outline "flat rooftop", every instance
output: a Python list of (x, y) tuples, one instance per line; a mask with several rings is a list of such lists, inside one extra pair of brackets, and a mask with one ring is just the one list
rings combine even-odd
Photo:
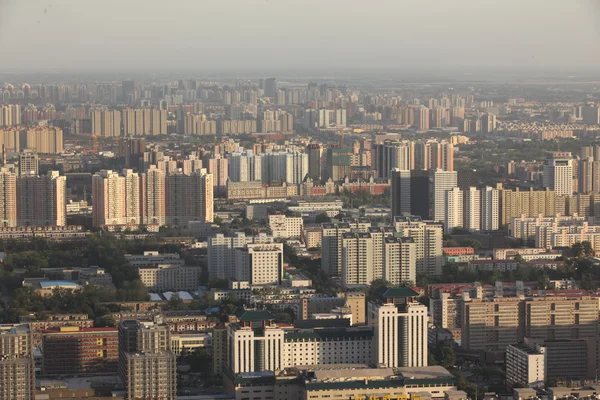
[(352, 379), (361, 380), (366, 378), (379, 379), (384, 379), (394, 375), (394, 370), (391, 368), (354, 368), (350, 369), (319, 370), (315, 371), (315, 378), (320, 381), (325, 380), (343, 380)]
[(443, 367), (439, 366), (430, 366), (426, 367), (405, 367), (397, 368), (396, 372), (403, 376), (404, 378), (415, 379), (424, 379), (447, 378), (453, 378), (454, 376), (447, 370)]
[(48, 390), (64, 388), (66, 385), (66, 389), (71, 390), (90, 390), (95, 388), (110, 387), (116, 387), (122, 384), (120, 380), (116, 375), (108, 375), (104, 376), (97, 376), (57, 379), (41, 379), (37, 380), (36, 387), (39, 389), (44, 387)]

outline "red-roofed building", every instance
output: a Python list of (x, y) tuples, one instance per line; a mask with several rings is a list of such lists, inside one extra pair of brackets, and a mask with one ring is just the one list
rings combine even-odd
[(474, 248), (470, 247), (443, 247), (442, 250), (446, 255), (451, 256), (467, 255), (471, 255), (475, 254)]
[(43, 374), (46, 376), (95, 374), (99, 373), (116, 374), (118, 367), (118, 330), (114, 328), (82, 328), (74, 326), (64, 326), (59, 328), (45, 331), (43, 335), (43, 359), (44, 369)]

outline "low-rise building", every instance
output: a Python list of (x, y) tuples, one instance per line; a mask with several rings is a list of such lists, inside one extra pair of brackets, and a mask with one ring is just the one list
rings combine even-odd
[(180, 291), (196, 290), (200, 281), (200, 277), (202, 273), (202, 268), (198, 266), (182, 266), (178, 264), (159, 264), (155, 266), (138, 267), (139, 277), (143, 284), (151, 290), (158, 291), (165, 291), (169, 290)]
[(174, 334), (171, 334), (170, 338), (171, 342), (171, 350), (175, 355), (179, 355), (184, 350), (193, 352), (195, 349), (202, 348), (212, 347), (212, 336), (207, 333), (178, 333)]
[(457, 394), (455, 377), (442, 367), (399, 368), (395, 370), (391, 368), (370, 368), (366, 365), (353, 364), (351, 365), (311, 365), (290, 368), (277, 372), (267, 371), (263, 372), (235, 373), (228, 369), (224, 370), (224, 386), (227, 393), (235, 395), (236, 400), (243, 400), (246, 396), (256, 400), (266, 400), (272, 398), (294, 400), (322, 400), (339, 398), (368, 399), (440, 399), (449, 398), (453, 400), (466, 399), (464, 392)]
[(511, 271), (517, 269), (518, 262), (511, 260), (473, 260), (469, 262), (469, 268), (473, 270), (502, 271)]

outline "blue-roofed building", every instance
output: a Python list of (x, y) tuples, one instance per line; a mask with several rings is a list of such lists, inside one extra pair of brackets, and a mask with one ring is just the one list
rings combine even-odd
[(47, 296), (51, 295), (54, 289), (79, 290), (83, 287), (74, 281), (60, 280), (46, 280), (44, 281), (40, 281), (35, 285), (31, 286), (38, 291), (42, 296)]

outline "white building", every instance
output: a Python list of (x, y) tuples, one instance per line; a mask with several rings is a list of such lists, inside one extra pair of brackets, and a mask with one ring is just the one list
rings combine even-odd
[(275, 238), (282, 238), (286, 239), (291, 238), (299, 238), (302, 236), (303, 224), (303, 217), (288, 217), (283, 214), (277, 214), (275, 215), (269, 215), (269, 233)]
[(546, 362), (546, 351), (545, 347), (534, 343), (529, 343), (526, 337), (525, 342), (511, 345), (506, 348), (506, 380), (509, 385), (522, 384), (531, 387), (543, 387), (545, 384), (547, 367)]
[(552, 158), (545, 160), (544, 164), (543, 179), (543, 186), (555, 192), (557, 196), (567, 195), (569, 196), (573, 194), (573, 168), (571, 154), (569, 153), (553, 153)]
[(383, 279), (396, 287), (404, 283), (411, 282), (414, 284), (416, 281), (416, 244), (413, 238), (385, 237), (384, 242), (383, 267)]
[(387, 288), (383, 287), (376, 292), (378, 299), (374, 301), (370, 301), (368, 305), (368, 324), (374, 327), (375, 333), (374, 347), (376, 350), (374, 363), (390, 368), (407, 367), (420, 367), (427, 366), (428, 357), (427, 338), (427, 307), (413, 300), (419, 294), (408, 288)]
[(261, 234), (255, 237), (247, 236), (242, 232), (236, 232), (233, 237), (228, 237), (222, 234), (218, 234), (208, 239), (208, 262), (209, 276), (213, 279), (235, 279), (235, 249), (244, 247), (249, 243), (271, 243), (274, 238), (265, 234)]
[[(457, 172), (453, 171), (446, 171), (439, 169), (437, 169), (431, 173), (431, 185), (430, 192), (433, 196), (432, 213), (432, 219), (436, 222), (444, 222), (446, 214), (446, 192), (456, 187), (457, 187)], [(426, 202), (426, 199), (422, 200)]]
[(249, 282), (250, 285), (279, 285), (283, 277), (283, 243), (249, 243), (244, 247), (235, 249), (235, 280)]
[(443, 233), (442, 224), (431, 222), (433, 221), (422, 221), (420, 217), (411, 216), (409, 217), (394, 217), (394, 224), (396, 231), (403, 237), (410, 237), (414, 240), (416, 247), (416, 270), (417, 274), (430, 275), (441, 275), (444, 262), (444, 258), (442, 249), (443, 245)]
[(481, 230), (499, 230), (499, 202), (500, 196), (498, 190), (488, 186), (481, 190), (481, 199), (480, 204), (481, 212), (481, 216), (480, 220)]
[(456, 187), (445, 192), (445, 211), (444, 228), (446, 232), (451, 232), (453, 228), (459, 228), (464, 226), (464, 220), (463, 213), (464, 209), (463, 202), (463, 192), (458, 188)]
[(481, 195), (479, 190), (474, 187), (470, 187), (469, 190), (464, 192), (464, 222), (463, 227), (472, 231), (479, 231), (481, 228)]
[(342, 235), (342, 267), (341, 280), (343, 285), (369, 285), (374, 279), (373, 250), (373, 239), (370, 233), (353, 233), (349, 232)]

